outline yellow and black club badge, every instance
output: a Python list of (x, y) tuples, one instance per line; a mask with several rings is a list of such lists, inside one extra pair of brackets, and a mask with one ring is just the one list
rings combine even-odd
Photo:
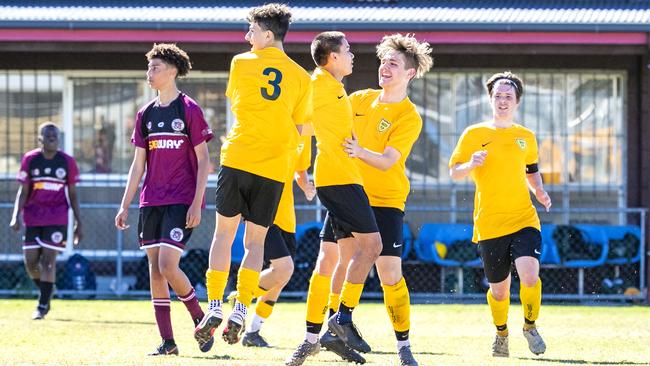
[(527, 145), (525, 139), (521, 138), (518, 138), (515, 140), (518, 146), (523, 150), (525, 150)]
[(381, 132), (385, 132), (389, 127), (390, 129), (391, 124), (390, 122), (382, 118), (377, 127), (378, 131)]

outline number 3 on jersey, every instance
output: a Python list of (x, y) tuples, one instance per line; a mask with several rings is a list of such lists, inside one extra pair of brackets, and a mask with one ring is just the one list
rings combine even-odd
[[(266, 99), (271, 101), (275, 100), (279, 97), (281, 92), (280, 83), (282, 80), (282, 74), (280, 70), (270, 67), (268, 67), (263, 70), (263, 75), (271, 77), (267, 82), (271, 87), (264, 87), (260, 88), (261, 96)], [(272, 92), (270, 95), (268, 90), (272, 88)]]

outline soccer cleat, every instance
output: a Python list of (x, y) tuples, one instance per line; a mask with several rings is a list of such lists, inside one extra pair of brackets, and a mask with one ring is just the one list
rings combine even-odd
[(418, 364), (413, 355), (411, 351), (410, 346), (404, 346), (399, 349), (398, 354), (400, 362), (399, 365), (402, 366), (418, 366)]
[(49, 304), (44, 306), (39, 304), (34, 312), (33, 311), (32, 318), (34, 320), (40, 320), (44, 319), (46, 315), (49, 311), (50, 310), (50, 306)]
[(364, 364), (366, 361), (361, 355), (351, 348), (349, 347), (337, 336), (328, 331), (326, 331), (320, 339), (320, 343), (323, 348), (336, 354), (344, 360), (349, 362), (353, 362), (359, 364)]
[(222, 336), (223, 340), (230, 344), (236, 344), (239, 340), (241, 335), (245, 329), (244, 324), (239, 324), (229, 319), (226, 326), (223, 331)]
[(492, 345), (492, 353), (494, 357), (509, 357), (508, 336), (501, 336), (497, 334), (494, 341)]
[(199, 345), (200, 350), (203, 352), (208, 352), (211, 348), (214, 342), (213, 335), (216, 329), (220, 324), (222, 320), (213, 310), (209, 310), (198, 324), (195, 329), (194, 334), (195, 339)]
[(337, 323), (336, 314), (329, 318), (328, 323), (329, 330), (336, 335), (345, 342), (345, 344), (356, 351), (366, 353), (371, 352), (371, 348), (363, 339), (360, 333), (356, 327), (353, 323), (343, 324)]
[(269, 345), (267, 341), (259, 334), (259, 329), (258, 331), (252, 332), (246, 332), (243, 337), (242, 340), (242, 345), (248, 347), (269, 347)]
[(163, 341), (160, 346), (158, 346), (156, 350), (153, 352), (148, 354), (149, 356), (174, 355), (178, 355), (179, 353), (178, 348), (174, 341), (175, 340), (163, 340)]
[(546, 349), (545, 343), (535, 327), (526, 330), (526, 329), (523, 330), (523, 334), (527, 341), (530, 351), (536, 355), (543, 354)]
[(317, 355), (321, 347), (319, 342), (314, 343), (304, 340), (287, 360), (285, 360), (285, 365), (290, 366), (299, 366), (303, 364), (305, 360), (308, 356)]

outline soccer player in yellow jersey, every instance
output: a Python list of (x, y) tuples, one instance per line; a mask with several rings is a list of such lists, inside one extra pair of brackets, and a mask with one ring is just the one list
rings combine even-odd
[(484, 269), (490, 288), (487, 293), (487, 299), (497, 331), (493, 347), (493, 356), (509, 357), (507, 319), (509, 305), (511, 278), (510, 271), (513, 260), (520, 279), (520, 298), (524, 313), (523, 333), (533, 354), (545, 353), (546, 346), (535, 326), (541, 304), (541, 281), (539, 277), (539, 259), (541, 251), (540, 221), (530, 197), (531, 190), (537, 199), (548, 211), (551, 206), (551, 200), (544, 188), (538, 168), (538, 152), (535, 134), (530, 130), (515, 122), (515, 114), (524, 91), (521, 79), (508, 71), (491, 76), (486, 84), (493, 115), (491, 120), (466, 127), (449, 161), (450, 174), (453, 179), (461, 179), (470, 175), (475, 184), (473, 241), (479, 243)]
[(244, 319), (258, 285), (263, 263), (264, 243), (268, 228), (273, 224), (286, 178), (294, 168), (292, 164), (299, 139), (300, 126), (309, 120), (311, 109), (311, 89), (309, 74), (283, 52), (283, 41), (289, 26), (291, 15), (289, 8), (280, 4), (268, 4), (251, 10), (248, 16), (249, 30), (245, 38), (252, 46), (251, 51), (235, 56), (232, 61), (226, 95), (230, 98), (232, 111), (236, 120), (228, 134), (221, 150), (221, 168), (218, 174), (216, 197), (216, 225), (210, 251), (209, 267), (206, 276), (209, 310), (195, 330), (195, 337), (199, 342), (208, 340), (223, 319), (221, 303), (229, 272), (231, 246), (241, 218), (246, 222), (244, 241), (245, 253), (237, 278), (237, 300), (222, 335), (224, 340), (231, 344), (238, 342), (240, 334), (244, 329)]
[[(318, 197), (327, 209), (318, 261), (310, 282), (307, 299), (306, 338), (284, 364), (291, 366), (301, 365), (308, 356), (318, 353), (320, 348), (319, 335), (327, 307), (331, 277), (338, 255), (337, 240), (340, 247), (352, 252), (354, 256), (347, 269), (338, 312), (329, 319), (328, 327), (335, 334), (348, 346), (362, 352), (370, 352), (370, 347), (362, 338), (352, 322), (352, 311), (358, 304), (368, 272), (381, 251), (381, 241), (373, 212), (362, 186), (362, 178), (353, 160), (348, 157), (341, 147), (346, 138), (352, 137), (353, 122), (351, 106), (341, 80), (352, 72), (353, 56), (344, 34), (340, 32), (325, 32), (316, 36), (311, 45), (312, 56), (317, 67), (312, 76), (313, 96), (313, 115), (312, 122), (317, 141), (317, 154), (315, 162), (314, 176)], [(329, 230), (335, 236), (328, 241), (323, 238), (323, 233)], [(345, 358), (359, 362), (366, 362), (361, 358)]]
[(368, 196), (380, 231), (383, 247), (380, 255), (375, 263), (384, 294), (384, 302), (395, 332), (400, 365), (414, 366), (418, 364), (411, 351), (409, 341), (410, 319), (410, 300), (407, 285), (402, 275), (403, 225), (405, 203), (410, 190), (410, 185), (405, 170), (405, 162), (422, 129), (422, 120), (415, 107), (408, 97), (408, 86), (412, 79), (422, 77), (433, 65), (429, 43), (421, 42), (409, 35), (394, 34), (383, 38), (377, 49), (377, 55), (380, 61), (378, 76), (379, 90), (368, 89), (352, 93), (350, 97), (354, 119), (355, 137), (347, 139), (344, 148), (350, 157), (354, 158), (363, 178), (364, 189)]
[(265, 264), (268, 264), (268, 268), (261, 272), (259, 286), (255, 294), (257, 301), (253, 318), (247, 326), (246, 332), (242, 339), (242, 345), (256, 347), (269, 347), (268, 343), (260, 334), (261, 327), (265, 320), (271, 315), (274, 306), (283, 288), (289, 281), (294, 270), (293, 261), (296, 251), (296, 219), (294, 207), (293, 184), (294, 178), (308, 200), (312, 200), (316, 193), (313, 183), (309, 181), (307, 170), (311, 163), (311, 134), (301, 136), (301, 141), (298, 147), (296, 156), (295, 173), (292, 171), (285, 184), (274, 223), (269, 229), (265, 240), (264, 257)]

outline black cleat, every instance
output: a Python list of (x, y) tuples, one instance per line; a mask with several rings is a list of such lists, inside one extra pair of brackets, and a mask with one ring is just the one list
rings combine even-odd
[(150, 356), (155, 356), (174, 355), (178, 355), (179, 353), (178, 348), (174, 341), (175, 340), (163, 340), (163, 341), (160, 346), (158, 346), (156, 350), (154, 352), (147, 354)]
[(298, 346), (298, 347), (290, 357), (285, 360), (285, 366), (298, 366), (302, 365), (308, 356), (313, 356), (319, 353), (321, 345), (317, 342), (313, 344), (305, 340)]
[(235, 344), (239, 342), (241, 334), (244, 332), (244, 324), (239, 324), (229, 319), (226, 326), (223, 331), (222, 338), (229, 344)]
[(349, 362), (353, 362), (359, 364), (364, 364), (366, 361), (361, 355), (354, 350), (349, 347), (337, 336), (328, 331), (326, 331), (320, 339), (320, 343), (323, 348), (336, 354), (344, 360)]
[(213, 334), (222, 321), (217, 315), (214, 311), (208, 311), (203, 318), (198, 324), (195, 329), (194, 334), (195, 339), (199, 345), (199, 349), (203, 352), (208, 352), (211, 348), (214, 342)]
[(398, 354), (400, 362), (399, 365), (402, 366), (418, 366), (418, 364), (413, 355), (411, 351), (410, 346), (404, 346), (399, 349)]
[(330, 331), (338, 336), (346, 345), (355, 350), (359, 352), (366, 353), (371, 352), (371, 348), (363, 339), (360, 333), (356, 327), (353, 323), (341, 324), (337, 323), (336, 314), (329, 318), (328, 323), (329, 332)]
[(246, 332), (243, 337), (242, 340), (242, 345), (248, 347), (269, 347), (269, 345), (267, 341), (259, 334), (259, 329), (258, 331), (252, 332)]
[(45, 318), (50, 309), (50, 305), (49, 304), (44, 306), (39, 304), (34, 312), (33, 311), (32, 318), (34, 320), (41, 320)]

